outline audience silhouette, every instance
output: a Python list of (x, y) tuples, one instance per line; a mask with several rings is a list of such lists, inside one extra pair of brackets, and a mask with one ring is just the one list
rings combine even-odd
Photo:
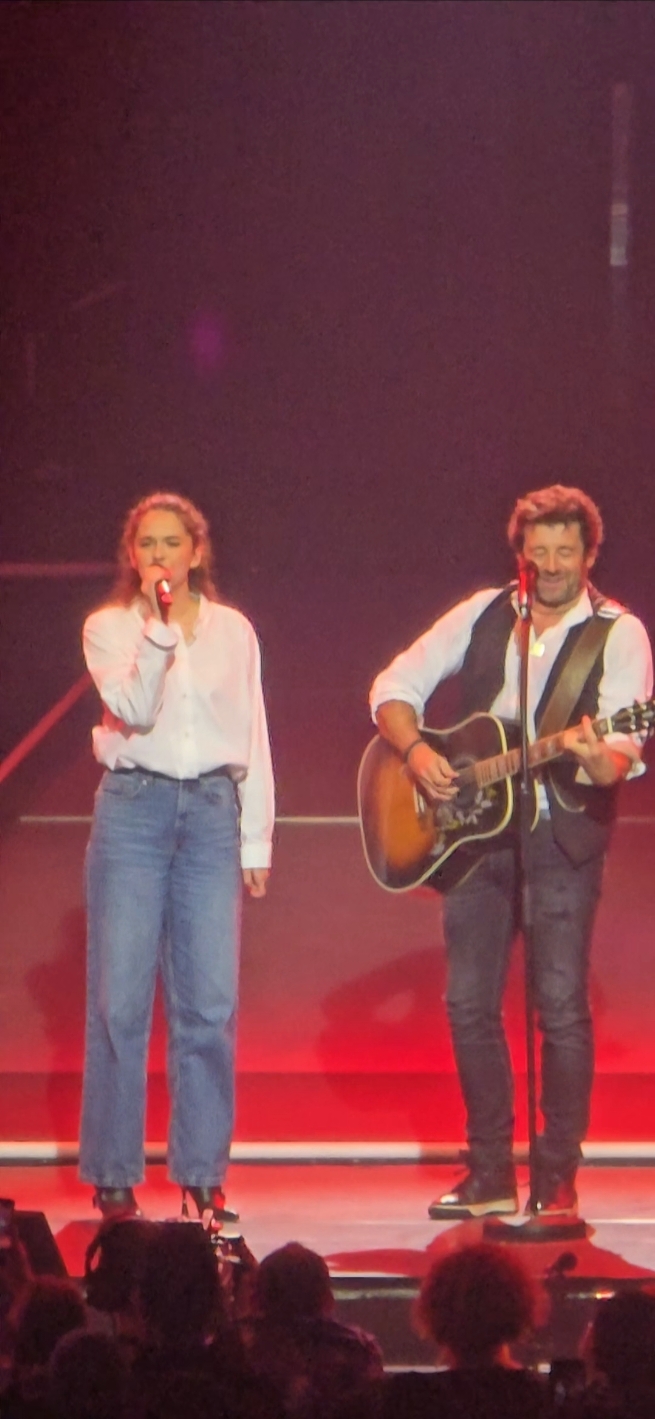
[(159, 1223), (123, 1217), (103, 1222), (87, 1254), (83, 1293), (73, 1281), (31, 1277), (24, 1256), (0, 1271), (4, 1281), (3, 1382), (0, 1386), (0, 1419), (429, 1419), (655, 1419), (655, 1291), (643, 1286), (626, 1289), (599, 1303), (579, 1360), (554, 1365), (550, 1380), (517, 1363), (516, 1348), (525, 1342), (535, 1323), (535, 1287), (513, 1248), (488, 1244), (463, 1245), (436, 1260), (425, 1277), (415, 1309), (415, 1325), (434, 1347), (434, 1365), (420, 1370), (386, 1370), (376, 1337), (338, 1320), (329, 1268), (321, 1256), (297, 1242), (289, 1242), (257, 1263), (242, 1238), (227, 1239), (221, 1231), (188, 1221)]

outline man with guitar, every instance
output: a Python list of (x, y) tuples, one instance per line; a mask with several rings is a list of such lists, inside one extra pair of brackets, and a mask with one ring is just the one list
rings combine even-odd
[[(544, 1126), (537, 1153), (538, 1211), (551, 1214), (576, 1213), (576, 1172), (588, 1123), (593, 1073), (593, 1041), (587, 982), (592, 931), (620, 780), (644, 771), (640, 753), (644, 736), (634, 715), (617, 713), (652, 694), (652, 657), (647, 633), (639, 619), (601, 596), (588, 580), (604, 533), (600, 513), (591, 499), (577, 488), (554, 485), (518, 499), (508, 526), (509, 542), (519, 561), (519, 587), (529, 573), (533, 585), (528, 684), (529, 736), (536, 750), (535, 817), (526, 862), (532, 913), (533, 980), (538, 1022), (542, 1034), (541, 1103)], [(438, 684), (457, 673), (461, 683), (462, 719), (502, 726), (518, 721), (519, 681), (517, 582), (502, 589), (486, 589), (453, 607), (375, 679), (370, 701), (384, 749), (411, 788), (418, 823), (445, 824), (434, 857), (453, 823), (478, 823), (480, 802), (492, 821), (499, 793), (502, 804), (498, 829), (476, 828), (472, 843), (442, 854), (460, 868), (445, 896), (443, 913), (448, 969), (446, 1002), (457, 1067), (467, 1112), (469, 1167), (465, 1177), (428, 1209), (435, 1219), (517, 1212), (518, 1200), (513, 1158), (513, 1079), (502, 1017), (502, 1002), (513, 937), (520, 922), (521, 888), (516, 835), (502, 829), (511, 817), (510, 755), (470, 767), (466, 756), (448, 755), (449, 736), (422, 734), (424, 706)], [(476, 797), (458, 814), (463, 781), (474, 776)], [(489, 792), (495, 774), (502, 787)], [(390, 817), (388, 792), (384, 812)]]

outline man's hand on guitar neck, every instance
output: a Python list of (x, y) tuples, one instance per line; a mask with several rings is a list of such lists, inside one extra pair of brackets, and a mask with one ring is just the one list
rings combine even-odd
[(387, 739), (404, 759), (410, 772), (430, 800), (450, 801), (457, 793), (457, 775), (445, 757), (439, 755), (430, 748), (429, 744), (421, 739), (417, 718), (412, 707), (404, 701), (389, 700), (379, 706), (376, 716), (378, 728), (383, 738)]
[(584, 715), (580, 724), (565, 732), (565, 746), (579, 761), (592, 783), (598, 786), (609, 787), (623, 779), (630, 768), (631, 758), (596, 735), (589, 717)]

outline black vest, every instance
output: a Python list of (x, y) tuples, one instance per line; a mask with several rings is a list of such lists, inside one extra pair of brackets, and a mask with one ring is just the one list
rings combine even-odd
[[(578, 764), (572, 756), (555, 762), (543, 771), (555, 839), (572, 862), (578, 866), (606, 849), (616, 814), (618, 785), (607, 788), (580, 784), (575, 781)], [(516, 612), (510, 601), (514, 586), (507, 586), (486, 608), (475, 624), (461, 671), (462, 717), (478, 711), (488, 711), (502, 687), (508, 641), (516, 622)], [(591, 586), (589, 592), (595, 615), (601, 615), (606, 623), (606, 634), (581, 694), (566, 723), (575, 725), (585, 713), (593, 719), (597, 715), (599, 687), (603, 672), (606, 636), (622, 608), (608, 602)], [(554, 687), (586, 624), (581, 622), (570, 629), (555, 661), (535, 714), (537, 738), (541, 719)]]

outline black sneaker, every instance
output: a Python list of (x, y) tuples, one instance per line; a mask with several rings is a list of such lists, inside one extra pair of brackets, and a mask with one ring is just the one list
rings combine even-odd
[[(578, 1199), (573, 1179), (551, 1178), (539, 1178), (536, 1211), (538, 1215), (553, 1216), (568, 1216), (575, 1217), (578, 1213)], [(526, 1211), (530, 1210), (529, 1202)]]
[(481, 1217), (490, 1214), (515, 1214), (518, 1210), (518, 1202), (516, 1180), (513, 1167), (496, 1173), (484, 1172), (471, 1169), (453, 1189), (439, 1198), (428, 1207), (428, 1215), (434, 1220), (452, 1217)]

